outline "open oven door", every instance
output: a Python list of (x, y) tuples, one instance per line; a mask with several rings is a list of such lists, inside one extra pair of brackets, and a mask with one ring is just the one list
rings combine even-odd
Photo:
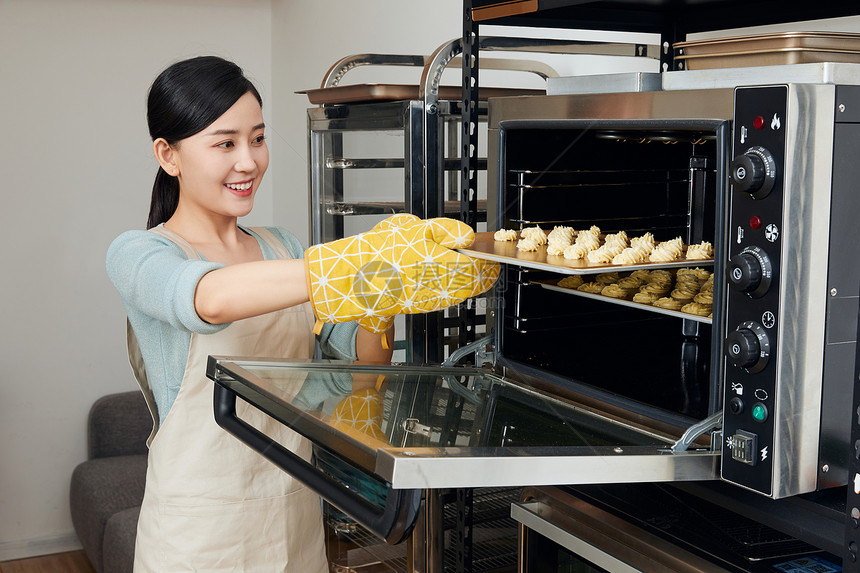
[[(553, 485), (695, 481), (717, 479), (720, 453), (703, 447), (673, 448), (674, 439), (637, 428), (576, 404), (540, 392), (521, 383), (475, 368), (360, 365), (340, 362), (210, 357), (206, 375), (215, 382), (214, 406), (216, 422), (387, 542), (397, 543), (407, 538), (415, 522), (423, 489)], [(315, 463), (306, 462), (237, 416), (237, 396), (309, 439), (315, 445)]]

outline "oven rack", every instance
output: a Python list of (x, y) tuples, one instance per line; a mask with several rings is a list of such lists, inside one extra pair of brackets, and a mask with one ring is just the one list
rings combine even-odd
[(637, 309), (666, 315), (687, 320), (691, 320), (707, 324), (712, 324), (712, 319), (707, 317), (703, 317), (687, 313), (665, 309), (622, 299), (618, 299), (599, 294), (588, 293), (565, 287), (560, 287), (550, 281), (529, 281), (533, 284), (539, 285), (545, 289), (570, 295), (583, 297)]
[[(319, 88), (303, 92), (316, 107), (308, 109), (310, 241), (314, 245), (363, 231), (375, 222), (372, 217), (407, 212), (422, 218), (445, 216), (462, 220), (473, 228), (487, 221), (486, 200), (478, 200), (477, 192), (466, 198), (458, 192), (464, 154), (477, 148), (462, 145), (462, 86), (441, 86), (444, 69), (463, 68), (457, 57), (462, 50), (461, 37), (439, 46), (431, 55), (387, 54), (353, 54), (340, 59), (326, 73)], [(460, 305), (450, 312), (405, 316), (405, 339), (395, 341), (395, 349), (404, 351), (406, 362), (441, 363), (448, 352), (471, 341), (476, 326), (486, 322), (470, 305)], [(360, 67), (387, 67), (415, 68), (422, 73), (417, 85), (345, 82), (345, 75)], [(482, 59), (485, 68), (528, 74), (544, 79), (559, 75), (552, 67), (543, 62), (515, 57)], [(544, 89), (483, 88), (467, 109), (476, 116), (475, 137), (478, 133), (477, 123), (486, 121), (489, 97), (545, 93)], [(364, 137), (382, 132), (396, 133), (402, 140), (403, 154), (392, 150), (375, 150), (370, 158), (361, 156), (374, 148), (361, 144)], [(582, 42), (527, 39), (513, 44), (526, 47), (551, 48), (549, 52), (583, 49)], [(395, 196), (369, 196), (369, 189), (376, 193), (384, 186), (359, 180), (381, 176), (386, 183), (402, 176), (403, 186)], [(512, 44), (510, 39), (503, 38), (494, 43), (490, 38), (487, 49), (501, 49)], [(477, 171), (486, 170), (487, 158), (471, 157)], [(452, 331), (457, 333), (454, 344), (446, 345)], [(632, 55), (636, 46), (628, 45), (625, 49)]]
[(390, 545), (382, 541), (368, 530), (357, 524), (350, 524), (350, 533), (344, 538), (343, 534), (335, 529), (341, 525), (331, 523), (329, 512), (338, 513), (336, 509), (325, 501), (326, 525), (333, 534), (341, 536), (338, 540), (339, 550), (337, 555), (331, 557), (330, 567), (332, 571), (361, 571), (365, 573), (393, 573), (407, 570), (408, 558), (406, 544)]
[[(626, 190), (639, 190), (656, 186), (683, 193), (689, 191), (689, 186), (695, 182), (691, 176), (689, 168), (654, 169), (650, 168), (628, 168), (622, 169), (595, 169), (561, 170), (544, 169), (540, 170), (510, 169), (506, 171), (508, 189), (542, 190), (552, 189), (576, 191), (585, 189)], [(708, 171), (713, 176), (714, 170)]]
[[(551, 176), (572, 176), (581, 177), (594, 174), (598, 175), (601, 181), (606, 180), (607, 175), (626, 176), (635, 175), (637, 179), (625, 182), (629, 184), (643, 184), (642, 177), (649, 175), (656, 175), (652, 181), (644, 181), (644, 183), (657, 183), (661, 184), (672, 183), (689, 183), (689, 169), (655, 169), (643, 168), (611, 169), (568, 169), (558, 170), (548, 169), (542, 170), (520, 169), (507, 169), (508, 174), (514, 176), (523, 183), (511, 183), (510, 186), (515, 187), (523, 186), (541, 188), (525, 181), (532, 181), (528, 176), (534, 176), (537, 180)], [(667, 179), (665, 175), (679, 175), (679, 177)], [(572, 187), (577, 186), (574, 182), (566, 185), (558, 185)]]
[(446, 536), (452, 538), (446, 545), (443, 569), (445, 573), (463, 570), (478, 573), (513, 570), (517, 563), (517, 523), (510, 517), (511, 506), (518, 498), (521, 488), (477, 488), (465, 492), (441, 494), (443, 527)]
[(669, 236), (682, 236), (686, 234), (686, 221), (688, 217), (687, 213), (671, 215), (638, 216), (603, 218), (591, 216), (580, 218), (574, 218), (566, 214), (563, 218), (555, 219), (550, 219), (543, 217), (539, 219), (523, 218), (518, 216), (509, 218), (504, 228), (525, 228), (538, 226), (546, 230), (552, 229), (556, 226), (567, 226), (584, 229), (594, 225), (609, 232), (623, 230), (630, 236), (635, 236), (651, 232), (657, 232)]
[[(685, 234), (691, 214), (689, 203), (690, 190), (696, 183), (688, 177), (665, 179), (647, 178), (640, 172), (614, 172), (613, 180), (584, 177), (576, 181), (563, 181), (553, 177), (537, 178), (529, 182), (521, 180), (506, 184), (505, 201), (517, 203), (519, 207), (517, 213), (506, 213), (507, 221), (504, 226), (546, 226), (562, 225), (585, 228), (595, 224), (604, 229), (625, 230), (629, 233), (639, 231), (643, 232)], [(584, 206), (596, 193), (618, 204), (618, 210), (610, 219)], [(653, 191), (661, 195), (663, 200), (648, 204), (637, 195), (646, 195)], [(562, 213), (566, 214), (562, 221), (548, 220), (558, 216)], [(600, 174), (595, 171), (590, 174)]]
[[(352, 169), (385, 169), (392, 168), (401, 169), (406, 166), (406, 158), (353, 158), (329, 156), (325, 161), (325, 167), (329, 169), (339, 169), (343, 170)], [(461, 164), (461, 158), (446, 158), (443, 162), (443, 166), (446, 171), (458, 171)], [(480, 158), (478, 164), (480, 169), (486, 170), (487, 164), (486, 158)]]
[[(657, 185), (664, 186), (675, 184), (678, 185), (689, 185), (690, 179), (661, 180), (655, 181), (643, 181), (640, 179), (631, 179), (611, 182), (604, 181), (548, 184), (543, 185), (523, 183), (509, 183), (507, 188), (514, 189), (535, 190), (558, 189), (568, 189), (572, 191), (586, 189), (591, 189), (610, 190), (619, 188), (628, 189), (632, 187), (641, 188), (645, 186)], [(623, 175), (629, 175), (630, 173), (624, 171)]]
[[(327, 214), (335, 216), (391, 215), (408, 212), (405, 202), (369, 201), (346, 202), (342, 201), (334, 201), (325, 203), (324, 209)], [(444, 217), (460, 217), (460, 201), (443, 201), (443, 207)], [(486, 220), (486, 201), (482, 200), (478, 202), (479, 214), (479, 220)]]

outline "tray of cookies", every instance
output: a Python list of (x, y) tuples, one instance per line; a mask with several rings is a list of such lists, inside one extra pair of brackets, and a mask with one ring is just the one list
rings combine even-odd
[(687, 246), (680, 237), (668, 241), (656, 242), (651, 232), (630, 239), (625, 231), (603, 235), (598, 227), (578, 231), (566, 226), (557, 226), (547, 234), (539, 227), (531, 227), (521, 230), (500, 230), (493, 233), (476, 233), (475, 241), (469, 248), (457, 250), (472, 257), (564, 274), (577, 275), (599, 274), (611, 271), (628, 271), (713, 265), (713, 246), (707, 242)]
[(701, 267), (690, 268), (686, 267), (677, 269), (640, 269), (630, 272), (606, 272), (591, 276), (574, 275), (562, 278), (531, 281), (547, 289), (588, 298), (592, 298), (710, 324), (712, 320), (713, 288), (713, 272)]

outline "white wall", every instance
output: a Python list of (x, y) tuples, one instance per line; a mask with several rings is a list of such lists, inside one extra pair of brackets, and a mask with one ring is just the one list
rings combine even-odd
[[(273, 163), (277, 166), (275, 174), (275, 218), (306, 242), (308, 235), (307, 204), (307, 157), (306, 110), (310, 105), (306, 95), (294, 95), (295, 91), (319, 87), (325, 73), (338, 59), (351, 54), (374, 53), (429, 54), (442, 43), (462, 35), (462, 0), (439, 0), (431, 3), (421, 0), (363, 0), (359, 2), (339, 0), (274, 0), (272, 17), (274, 62), (273, 91), (276, 95), (272, 111), (277, 132), (270, 140), (276, 137), (282, 145), (273, 151)], [(408, 81), (410, 77), (416, 83), (420, 76), (420, 69), (417, 74), (376, 67), (355, 70), (347, 75), (345, 83)]]
[[(271, 0), (0, 0), (0, 92), (2, 179), (0, 226), (3, 278), (0, 284), (0, 535), (0, 561), (76, 545), (68, 509), (68, 483), (74, 466), (86, 458), (85, 425), (89, 406), (101, 395), (136, 388), (125, 354), (123, 309), (103, 267), (108, 242), (125, 229), (144, 228), (155, 169), (145, 118), (146, 90), (159, 71), (177, 59), (211, 53), (237, 60), (257, 82), (266, 100), (271, 99)], [(262, 190), (253, 224), (272, 222), (271, 185)]]

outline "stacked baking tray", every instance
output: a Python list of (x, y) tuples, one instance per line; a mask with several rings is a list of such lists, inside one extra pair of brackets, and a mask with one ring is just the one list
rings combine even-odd
[(694, 70), (827, 62), (860, 63), (860, 34), (836, 32), (781, 32), (776, 33), (727, 37), (681, 42), (674, 44), (676, 52), (675, 60), (683, 63), (686, 69)]

